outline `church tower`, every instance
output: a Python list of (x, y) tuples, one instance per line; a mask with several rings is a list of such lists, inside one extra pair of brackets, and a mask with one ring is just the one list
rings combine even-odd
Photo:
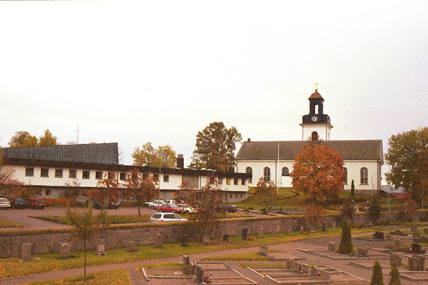
[(316, 83), (315, 91), (309, 98), (309, 114), (302, 116), (302, 124), (300, 124), (302, 127), (302, 140), (330, 140), (330, 132), (333, 127), (331, 124), (329, 115), (323, 113), (323, 104), (324, 100), (320, 93), (318, 93), (317, 83)]

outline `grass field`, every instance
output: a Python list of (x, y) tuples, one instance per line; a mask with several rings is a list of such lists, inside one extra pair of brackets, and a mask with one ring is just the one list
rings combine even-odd
[(0, 218), (0, 228), (9, 228), (22, 227), (22, 225), (17, 223), (16, 223), (6, 220)]
[(105, 271), (91, 274), (87, 274), (86, 278), (86, 282), (83, 281), (83, 275), (74, 276), (65, 278), (50, 280), (42, 280), (44, 281), (29, 283), (32, 285), (45, 284), (49, 285), (62, 284), (86, 284), (88, 283), (98, 285), (110, 285), (117, 284), (124, 285), (131, 284), (128, 274), (125, 270), (111, 270), (109, 271)]

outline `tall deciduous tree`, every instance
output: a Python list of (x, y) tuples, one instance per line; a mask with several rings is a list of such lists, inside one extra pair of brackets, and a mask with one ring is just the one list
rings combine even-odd
[(113, 172), (108, 174), (105, 178), (97, 183), (97, 188), (91, 189), (85, 191), (86, 196), (89, 196), (92, 201), (98, 202), (102, 209), (104, 205), (108, 205), (113, 202), (117, 202), (121, 197), (121, 193), (119, 190), (120, 185), (116, 178), (116, 174)]
[(29, 147), (36, 146), (38, 145), (38, 141), (36, 137), (37, 136), (32, 136), (29, 132), (25, 131), (19, 131), (15, 133), (15, 134), (11, 139), (9, 142), (9, 146), (12, 147)]
[(53, 146), (57, 145), (57, 137), (52, 135), (52, 134), (49, 129), (46, 129), (43, 136), (39, 137), (38, 144), (38, 146)]
[(266, 207), (269, 207), (270, 203), (279, 196), (276, 188), (274, 182), (272, 181), (267, 182), (261, 177), (258, 182), (254, 190), (254, 195), (259, 197), (259, 201), (264, 201), (262, 202), (266, 204)]
[(196, 143), (196, 148), (193, 153), (191, 168), (198, 169), (205, 168), (220, 171), (226, 171), (233, 172), (236, 163), (235, 158), (236, 143), (241, 141), (242, 137), (235, 127), (226, 128), (222, 122), (213, 122), (201, 131), (197, 132)]
[(125, 194), (128, 199), (132, 199), (136, 200), (137, 204), (138, 211), (138, 215), (141, 216), (141, 212), (140, 210), (141, 206), (143, 206), (146, 201), (149, 201), (159, 196), (159, 188), (157, 187), (157, 183), (153, 180), (153, 176), (149, 175), (145, 176), (137, 169), (131, 171), (131, 173), (127, 175), (126, 181), (124, 185), (126, 187)]
[(423, 165), (427, 160), (426, 150), (428, 149), (428, 127), (426, 127), (421, 129), (404, 132), (397, 135), (393, 135), (388, 141), (389, 145), (388, 150), (385, 156), (388, 163), (392, 166), (390, 172), (386, 174), (386, 180), (396, 186), (397, 188), (402, 186), (405, 190), (411, 194), (413, 200), (420, 202), (421, 199), (424, 182), (428, 177), (428, 171), (423, 171)]
[(163, 146), (159, 146), (155, 149), (149, 141), (148, 143), (144, 144), (141, 148), (137, 147), (132, 155), (134, 161), (134, 165), (139, 166), (162, 167), (175, 167), (177, 156), (175, 151), (169, 145)]
[(294, 169), (290, 175), (292, 178), (292, 184), (297, 191), (302, 192), (314, 200), (325, 198), (330, 199), (328, 198), (336, 199), (343, 188), (343, 183), (345, 176), (343, 169), (343, 161), (340, 155), (332, 149), (319, 143), (312, 143), (304, 144), (302, 147), (302, 152), (297, 154), (293, 167)]
[[(201, 191), (197, 191), (191, 188), (188, 182), (184, 181), (176, 197), (182, 200), (186, 203), (197, 209), (197, 212), (190, 217), (190, 221), (192, 226), (192, 233), (195, 233), (199, 235), (199, 240), (201, 241), (211, 233), (217, 227), (223, 212), (221, 206), (223, 199), (221, 188), (215, 179), (212, 178), (207, 180), (206, 184)], [(209, 182), (214, 181), (214, 184)]]

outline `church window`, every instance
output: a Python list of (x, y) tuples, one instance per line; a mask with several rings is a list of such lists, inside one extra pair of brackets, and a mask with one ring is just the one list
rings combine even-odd
[(360, 174), (360, 184), (368, 185), (368, 169), (364, 167), (362, 169), (361, 167)]
[(269, 167), (265, 167), (264, 170), (264, 180), (265, 182), (269, 182), (271, 180), (270, 173), (270, 169)]
[[(253, 175), (252, 174), (252, 168), (251, 167), (247, 167), (246, 169), (246, 173), (249, 174)], [(252, 178), (250, 178), (249, 181), (249, 183), (252, 183)]]
[(344, 167), (343, 170), (345, 177), (344, 178), (344, 182), (343, 180), (344, 184), (346, 184), (348, 183), (348, 172), (346, 167)]
[(283, 167), (282, 170), (282, 176), (289, 176), (289, 169), (287, 167)]
[(319, 137), (317, 132), (315, 130), (313, 133), (312, 131), (311, 140), (314, 141), (318, 141)]

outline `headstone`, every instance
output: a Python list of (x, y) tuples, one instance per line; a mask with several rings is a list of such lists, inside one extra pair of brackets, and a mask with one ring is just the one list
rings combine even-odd
[(183, 265), (189, 265), (190, 264), (190, 260), (189, 256), (185, 255), (183, 255)]
[(159, 232), (156, 236), (155, 241), (155, 246), (158, 248), (163, 248), (163, 235), (160, 233)]
[(183, 247), (187, 247), (188, 241), (188, 235), (184, 234), (186, 235), (181, 235), (181, 246)]
[(335, 243), (333, 242), (329, 242), (328, 245), (328, 251), (330, 252), (334, 252), (335, 250)]
[(70, 244), (66, 243), (62, 243), (64, 244), (61, 244), (60, 249), (60, 258), (62, 259), (66, 259), (70, 257), (70, 254), (71, 248)]
[(409, 268), (410, 271), (425, 271), (425, 256), (421, 255), (415, 255), (408, 258)]
[(30, 243), (23, 243), (21, 246), (21, 260), (24, 262), (30, 262), (31, 260), (31, 254), (32, 244)]
[(206, 234), (203, 238), (203, 242), (206, 246), (207, 245), (210, 243), (210, 237), (207, 235)]
[(309, 275), (310, 273), (310, 266), (306, 264), (303, 264), (302, 266), (302, 270), (303, 274)]
[(300, 228), (300, 234), (303, 234), (304, 232), (304, 228), (302, 225)]
[(379, 239), (384, 240), (384, 233), (382, 232), (376, 231), (378, 232), (375, 232), (373, 237), (376, 239)]
[(202, 283), (204, 280), (204, 271), (202, 267), (198, 266), (196, 268), (196, 281), (200, 283)]
[(227, 242), (228, 244), (229, 240), (229, 235), (228, 234), (224, 234), (223, 237), (223, 242)]
[(105, 240), (103, 239), (98, 239), (97, 241), (96, 254), (99, 255), (103, 255), (107, 254), (105, 252)]
[(128, 241), (128, 252), (134, 252), (138, 251), (136, 247), (136, 245), (135, 241)]
[(422, 249), (420, 244), (418, 243), (412, 243), (412, 253), (416, 254), (420, 254), (422, 253)]
[(411, 226), (411, 231), (413, 232), (417, 231), (418, 227), (417, 229), (417, 226)]
[(326, 225), (323, 221), (322, 226), (322, 232), (325, 232), (326, 229)]
[(367, 248), (358, 248), (357, 250), (358, 254), (357, 257), (367, 257)]
[(293, 226), (292, 225), (288, 225), (287, 228), (287, 232), (289, 235), (292, 234), (293, 230)]
[(260, 246), (260, 250), (259, 254), (262, 255), (267, 256), (268, 249), (267, 246)]
[(311, 268), (310, 275), (312, 277), (317, 277), (318, 273), (318, 270), (314, 267), (316, 266), (312, 266)]
[(324, 270), (320, 270), (319, 272), (320, 276), (320, 279), (324, 280), (328, 280), (330, 279), (330, 275), (325, 271)]
[(392, 253), (390, 256), (390, 263), (391, 265), (395, 262), (397, 266), (401, 266), (401, 257), (396, 254)]
[(248, 228), (243, 228), (242, 236), (242, 240), (247, 240)]
[(336, 223), (334, 222), (332, 222), (332, 229), (333, 231), (336, 230)]
[(263, 228), (259, 228), (258, 231), (258, 237), (259, 239), (263, 238), (263, 230), (264, 232)]
[(401, 249), (403, 247), (403, 243), (402, 240), (398, 239), (394, 239), (394, 248), (397, 249)]

